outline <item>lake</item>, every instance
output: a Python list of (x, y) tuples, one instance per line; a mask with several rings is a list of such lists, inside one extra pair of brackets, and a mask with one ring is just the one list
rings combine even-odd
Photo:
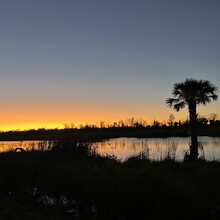
[[(120, 138), (112, 139), (97, 143), (97, 148), (99, 153), (104, 154), (115, 155), (119, 159), (123, 161), (127, 158), (133, 155), (136, 155), (142, 151), (148, 155), (151, 160), (162, 160), (168, 156), (175, 159), (175, 160), (179, 161), (183, 160), (185, 153), (188, 152), (190, 143), (190, 137), (172, 137), (168, 138)], [(214, 137), (202, 136), (198, 137), (199, 145), (199, 157), (202, 157), (209, 161), (220, 160), (220, 137)]]
[[(178, 161), (183, 160), (185, 152), (188, 151), (190, 142), (190, 137), (182, 137), (160, 138), (117, 138), (111, 139), (104, 141), (95, 143), (94, 145), (99, 153), (105, 155), (105, 154), (113, 155), (118, 159), (122, 161), (131, 156), (137, 155), (138, 153), (143, 152), (145, 156), (152, 160), (161, 160), (167, 157), (170, 157)], [(199, 156), (204, 158), (209, 161), (220, 160), (220, 137), (212, 137), (202, 136), (198, 137), (199, 143)], [(30, 149), (35, 149), (39, 148), (43, 149), (48, 148), (49, 144), (53, 144), (51, 142), (43, 141), (14, 141), (10, 142), (8, 141), (0, 142), (0, 152), (5, 151), (17, 148)]]

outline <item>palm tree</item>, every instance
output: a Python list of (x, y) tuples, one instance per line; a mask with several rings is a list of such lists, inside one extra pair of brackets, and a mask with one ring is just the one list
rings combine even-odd
[(213, 85), (210, 81), (206, 80), (196, 80), (191, 78), (187, 79), (183, 82), (174, 84), (172, 93), (174, 97), (175, 98), (169, 98), (166, 100), (166, 104), (170, 107), (171, 107), (177, 111), (187, 106), (189, 113), (191, 133), (190, 160), (194, 161), (198, 160), (198, 149), (197, 126), (197, 105), (202, 105), (206, 106), (206, 104), (217, 100), (218, 96), (214, 93), (217, 91), (217, 87)]

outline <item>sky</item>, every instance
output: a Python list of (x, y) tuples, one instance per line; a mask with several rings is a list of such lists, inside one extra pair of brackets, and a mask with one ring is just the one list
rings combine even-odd
[[(108, 123), (131, 117), (146, 119), (150, 125), (154, 119), (161, 121), (168, 120), (169, 115), (173, 113), (176, 119), (187, 119), (187, 109), (176, 112), (165, 105), (165, 99), (172, 97), (172, 89), (174, 83), (183, 81), (188, 78), (209, 80), (220, 89), (220, 0), (214, 0), (18, 0), (0, 0), (0, 131), (37, 128), (62, 128), (64, 123), (85, 124), (96, 124), (102, 120)], [(199, 114), (203, 116), (220, 112), (220, 100), (205, 107), (199, 108)]]

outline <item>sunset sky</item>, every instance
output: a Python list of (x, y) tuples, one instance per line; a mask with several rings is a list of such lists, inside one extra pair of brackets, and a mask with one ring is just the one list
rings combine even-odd
[[(177, 119), (187, 119), (187, 109), (177, 113), (165, 106), (165, 99), (173, 96), (171, 94), (174, 83), (183, 81), (187, 78), (192, 78), (209, 80), (220, 89), (220, 0), (215, 0), (0, 0), (0, 127), (1, 131), (9, 130), (37, 128), (63, 128), (63, 124), (72, 122), (76, 124), (97, 123), (101, 120), (108, 122), (118, 121), (130, 117), (146, 119), (150, 124), (155, 119), (162, 121), (168, 119), (170, 113), (174, 114)], [(220, 113), (220, 100), (198, 110), (201, 115), (207, 116), (211, 113)]]

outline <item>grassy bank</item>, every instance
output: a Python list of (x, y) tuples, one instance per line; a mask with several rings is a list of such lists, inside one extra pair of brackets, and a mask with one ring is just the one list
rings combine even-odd
[(51, 151), (32, 151), (19, 153), (9, 152), (0, 154), (0, 219), (160, 219), (164, 218), (175, 219), (197, 219), (201, 218), (212, 219), (219, 219), (220, 215), (220, 192), (219, 188), (220, 180), (220, 164), (216, 162), (207, 162), (201, 161), (195, 164), (187, 163), (180, 163), (170, 160), (166, 160), (158, 162), (149, 161), (147, 158), (133, 157), (122, 163), (110, 157), (100, 157), (86, 145), (82, 144), (73, 146), (66, 143), (65, 145), (56, 145)]

